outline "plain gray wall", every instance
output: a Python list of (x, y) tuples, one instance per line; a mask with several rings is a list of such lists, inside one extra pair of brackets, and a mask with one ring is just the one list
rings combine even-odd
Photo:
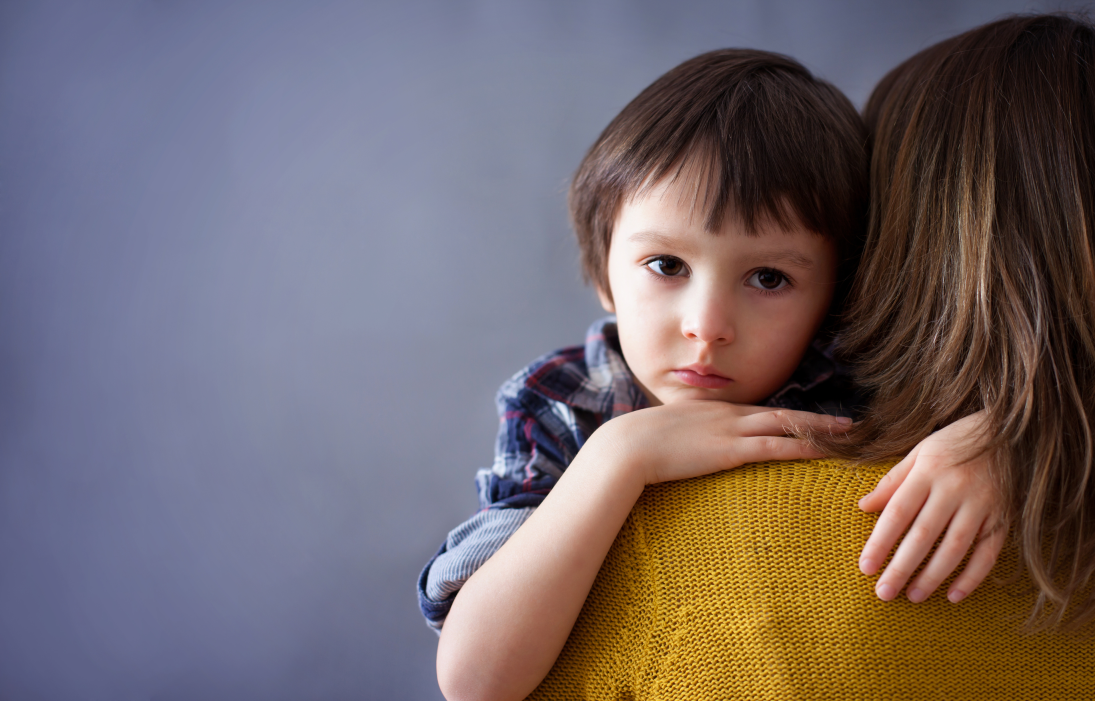
[(580, 279), (563, 203), (567, 179), (596, 135), (631, 97), (671, 66), (702, 51), (733, 45), (789, 52), (862, 104), (876, 80), (900, 60), (935, 41), (1010, 11), (1063, 7), (1023, 2), (726, 1), (708, 2), (400, 2), (396, 3), (0, 2), (0, 700), (438, 699), (433, 662), (436, 639), (417, 613), (413, 580), (447, 532), (475, 509), (472, 475), (490, 461), (496, 425), (492, 394), (504, 379), (543, 351), (578, 342), (600, 309)]

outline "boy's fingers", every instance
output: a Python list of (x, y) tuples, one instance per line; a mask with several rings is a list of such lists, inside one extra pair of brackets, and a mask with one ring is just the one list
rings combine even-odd
[(907, 456), (887, 472), (873, 490), (859, 500), (858, 505), (861, 510), (869, 512), (874, 512), (884, 508), (898, 488), (902, 485), (915, 464), (920, 447), (919, 443)]
[(927, 565), (909, 586), (906, 598), (917, 604), (929, 597), (944, 579), (956, 569), (972, 546), (983, 521), (981, 514), (971, 509), (963, 509), (956, 514), (948, 526), (946, 534)]
[(839, 417), (800, 411), (767, 409), (766, 411), (749, 414), (739, 421), (738, 428), (741, 436), (782, 436), (793, 430), (809, 428), (819, 430), (846, 431), (851, 425), (850, 420), (846, 421)]
[(769, 413), (775, 410), (771, 407), (753, 405), (735, 405), (737, 409), (742, 416), (746, 416), (764, 413)]
[(821, 456), (806, 442), (798, 439), (775, 436), (756, 436), (741, 438), (735, 441), (731, 457), (733, 464), (728, 467), (736, 467), (746, 463), (780, 460), (814, 459)]
[[(950, 500), (929, 498), (904, 537), (895, 554), (876, 584), (876, 593), (884, 600), (892, 600), (903, 587), (916, 569), (924, 559), (954, 513), (956, 507)], [(895, 500), (887, 507), (886, 511), (893, 507)]]
[(996, 528), (978, 542), (965, 569), (951, 585), (948, 592), (948, 600), (954, 603), (959, 602), (971, 593), (983, 581), (994, 565), (1001, 549), (1006, 539), (1006, 530), (1002, 528)]
[(734, 406), (740, 415), (744, 416), (763, 413), (780, 413), (790, 416), (796, 416), (808, 418), (812, 417), (825, 419), (849, 425), (853, 423), (852, 419), (846, 417), (806, 411), (777, 408), (766, 406), (735, 404)]
[(861, 553), (859, 563), (860, 571), (867, 575), (873, 575), (910, 524), (917, 515), (928, 498), (929, 490), (928, 484), (919, 482), (907, 482), (889, 502), (881, 515)]

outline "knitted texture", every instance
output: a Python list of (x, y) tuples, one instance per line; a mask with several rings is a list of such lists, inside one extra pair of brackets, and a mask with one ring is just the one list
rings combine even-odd
[[(855, 504), (883, 476), (890, 465), (866, 468), (822, 460), (757, 464), (700, 478), (650, 486), (645, 490), (612, 546), (575, 626), (554, 668), (529, 699), (660, 699), (678, 701), (729, 699), (1095, 699), (1095, 638), (1048, 633), (1025, 635), (1019, 629), (1034, 600), (1029, 584), (1001, 585), (991, 577), (957, 606), (945, 600), (946, 581), (926, 603), (881, 602), (873, 594), (874, 580), (857, 572), (858, 556), (878, 516), (860, 512)], [(1009, 543), (992, 573), (1006, 576), (1017, 569), (1017, 552)]]

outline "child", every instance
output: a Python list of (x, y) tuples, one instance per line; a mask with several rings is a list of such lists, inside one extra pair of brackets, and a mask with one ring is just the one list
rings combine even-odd
[(542, 357), (501, 387), (498, 400), (502, 423), (494, 466), (477, 477), (482, 510), (452, 532), (419, 578), (419, 603), (432, 627), (443, 628), (438, 653), (439, 682), (448, 697), (524, 698), (541, 680), (559, 654), (612, 540), (646, 484), (706, 474), (755, 461), (818, 457), (807, 443), (785, 435), (793, 431), (842, 431), (849, 425), (850, 385), (814, 340), (851, 278), (861, 245), (867, 186), (865, 131), (847, 98), (787, 57), (757, 51), (723, 50), (694, 57), (654, 82), (614, 119), (584, 159), (571, 187), (570, 206), (585, 269), (610, 317), (593, 325), (584, 345)]

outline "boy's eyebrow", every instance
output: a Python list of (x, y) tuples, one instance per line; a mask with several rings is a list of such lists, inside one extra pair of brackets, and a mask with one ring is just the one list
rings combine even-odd
[(777, 250), (759, 252), (750, 257), (765, 263), (775, 263), (788, 264), (792, 266), (807, 269), (814, 267), (814, 260), (798, 251), (793, 249), (775, 249)]
[(683, 242), (671, 236), (660, 233), (655, 230), (641, 230), (630, 234), (627, 238), (628, 242), (652, 244), (661, 247), (679, 247)]

